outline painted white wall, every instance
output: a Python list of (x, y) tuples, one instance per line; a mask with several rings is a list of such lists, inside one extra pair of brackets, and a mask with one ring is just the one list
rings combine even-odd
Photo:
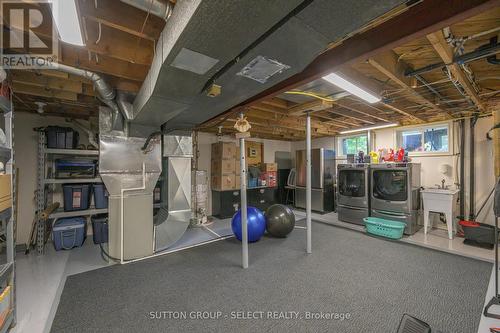
[[(493, 164), (493, 147), (492, 142), (486, 139), (486, 133), (493, 125), (493, 121), (492, 117), (486, 117), (478, 120), (476, 125), (475, 142), (475, 198), (476, 212), (487, 197), (495, 183)], [(441, 184), (441, 180), (445, 178), (445, 184), (455, 186), (458, 181), (459, 145), (458, 125), (454, 125), (452, 153), (440, 155), (412, 156), (412, 161), (421, 164), (421, 183), (423, 187), (432, 187), (437, 184)], [(375, 149), (388, 148), (396, 148), (395, 135), (398, 128), (388, 128), (374, 131), (374, 144)], [(466, 172), (465, 193), (466, 215), (468, 215), (469, 209), (469, 190), (470, 186), (469, 157), (469, 120), (466, 121), (465, 154), (465, 168)], [(477, 219), (477, 220), (484, 223), (493, 224), (494, 220), (492, 209), (492, 200), (491, 198)], [(312, 147), (317, 148), (336, 149), (335, 145), (335, 141), (333, 137), (323, 138), (312, 141)], [(294, 151), (298, 149), (305, 149), (305, 141), (292, 143), (292, 157), (296, 156)], [(439, 172), (439, 166), (443, 164), (449, 166), (449, 171), (446, 175)]]
[[(28, 240), (36, 209), (35, 199), (35, 195), (37, 176), (37, 158), (38, 134), (32, 129), (51, 125), (62, 126), (70, 126), (70, 123), (65, 122), (64, 118), (45, 116), (31, 113), (17, 112), (14, 119), (15, 166), (18, 170), (19, 179), (18, 196), (18, 200), (19, 204), (18, 209), (17, 232), (17, 244), (25, 244)], [(84, 133), (80, 133), (80, 142), (86, 145), (88, 141)], [(60, 200), (60, 197), (55, 197), (56, 200)]]

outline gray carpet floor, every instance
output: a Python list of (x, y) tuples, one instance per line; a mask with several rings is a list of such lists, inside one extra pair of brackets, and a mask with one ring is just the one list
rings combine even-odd
[[(52, 327), (52, 332), (344, 332), (396, 332), (401, 316), (406, 312), (427, 321), (433, 328), (446, 332), (476, 332), (492, 268), (492, 264), (397, 242), (383, 240), (352, 231), (321, 224), (313, 223), (313, 254), (305, 255), (305, 230), (297, 229), (285, 239), (264, 238), (250, 246), (250, 268), (244, 271), (240, 266), (240, 243), (231, 239), (128, 265), (108, 267), (68, 277)], [(203, 311), (216, 319), (189, 319)], [(316, 313), (331, 317), (308, 319), (308, 313)], [(286, 311), (298, 313), (296, 317)], [(290, 317), (273, 319), (285, 315)]]

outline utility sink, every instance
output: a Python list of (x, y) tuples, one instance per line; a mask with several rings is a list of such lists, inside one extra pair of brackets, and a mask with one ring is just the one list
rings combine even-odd
[(423, 200), (424, 212), (424, 231), (426, 235), (429, 227), (430, 227), (429, 214), (431, 212), (445, 213), (448, 232), (448, 238), (453, 240), (453, 233), (456, 229), (456, 218), (457, 214), (456, 207), (457, 198), (459, 190), (457, 189), (433, 188), (428, 188), (421, 191)]
[(455, 195), (460, 191), (457, 189), (450, 189), (432, 188), (428, 188), (420, 191), (422, 192), (420, 193), (427, 193), (437, 195)]

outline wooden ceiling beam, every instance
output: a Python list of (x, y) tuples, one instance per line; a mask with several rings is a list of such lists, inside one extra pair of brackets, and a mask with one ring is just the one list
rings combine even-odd
[(100, 28), (98, 23), (91, 21), (84, 21), (84, 37), (86, 37), (85, 48), (90, 51), (95, 53), (135, 64), (145, 65), (149, 66), (152, 62), (154, 54), (154, 49), (155, 45), (154, 41), (144, 39), (132, 36), (130, 34), (102, 25)]
[(391, 50), (378, 54), (368, 59), (368, 63), (390, 79), (408, 93), (407, 99), (416, 103), (424, 105), (438, 112), (447, 114), (448, 112), (437, 106), (414, 90), (412, 86), (411, 78), (404, 75), (405, 71), (410, 67), (403, 61), (399, 60), (397, 54)]
[(298, 116), (302, 115), (307, 112), (315, 112), (322, 111), (327, 109), (331, 109), (334, 103), (332, 102), (319, 99), (315, 99), (315, 100), (307, 102), (293, 106), (288, 109), (288, 114), (294, 116)]
[(289, 108), (290, 106), (290, 102), (286, 100), (276, 97), (270, 98), (272, 99), (262, 101), (262, 104), (264, 104), (276, 107), (276, 108), (285, 109), (285, 110)]
[(279, 114), (286, 115), (289, 113), (285, 110), (271, 105), (268, 105), (264, 103), (257, 103), (257, 104), (252, 106), (252, 108), (258, 110), (275, 114)]
[(73, 46), (61, 42), (61, 59), (64, 64), (75, 67), (106, 74), (121, 78), (124, 78), (129, 80), (143, 82), (149, 70), (149, 66), (137, 64), (133, 64), (129, 62), (105, 56), (98, 56), (97, 61), (95, 56), (92, 56), (89, 60), (89, 53), (85, 48)]
[[(289, 124), (295, 128), (305, 128), (306, 124), (306, 119), (301, 117), (287, 116), (277, 115), (271, 118), (268, 113), (258, 110), (253, 109), (253, 106), (249, 111), (245, 113), (246, 116), (250, 116), (261, 119), (275, 122), (279, 122)], [(319, 121), (315, 119), (311, 119), (311, 127), (316, 128), (327, 131), (331, 128), (331, 126), (327, 126), (323, 124)]]
[(165, 25), (165, 21), (160, 18), (123, 3), (115, 0), (100, 0), (96, 2), (92, 0), (78, 0), (79, 5), (80, 15), (84, 16), (89, 20), (124, 32), (135, 36), (153, 41), (158, 39)]
[(443, 61), (453, 77), (458, 81), (477, 108), (481, 111), (485, 111), (485, 106), (483, 102), (477, 93), (469, 80), (466, 75), (458, 64), (454, 63), (453, 51), (446, 41), (442, 32), (443, 31), (438, 31), (427, 35), (427, 38), (432, 45), (437, 54), (440, 56)]
[(368, 124), (373, 125), (376, 123), (365, 118), (358, 117), (353, 115), (348, 112), (351, 110), (339, 110), (338, 108), (334, 107), (333, 108), (325, 110), (324, 109), (325, 113), (331, 113), (336, 114), (340, 116), (348, 118)]
[(73, 92), (63, 91), (47, 88), (36, 86), (26, 84), (22, 83), (13, 82), (12, 89), (14, 93), (19, 93), (36, 96), (46, 97), (66, 100), (73, 101), (78, 101), (78, 94)]
[(37, 75), (36, 73), (23, 70), (12, 70), (11, 73), (12, 82), (28, 85), (57, 90), (71, 92), (77, 94), (83, 94), (83, 86), (82, 82), (73, 81), (66, 79), (62, 79), (40, 75)]
[(386, 117), (381, 116), (378, 114), (383, 112), (380, 112), (364, 110), (363, 111), (339, 100), (335, 104), (341, 107), (352, 111), (366, 116), (383, 122), (390, 122), (390, 120)]

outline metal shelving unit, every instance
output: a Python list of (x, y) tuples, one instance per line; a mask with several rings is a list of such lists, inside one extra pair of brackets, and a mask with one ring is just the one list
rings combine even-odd
[[(37, 193), (37, 210), (40, 214), (46, 207), (52, 203), (52, 194), (58, 190), (57, 185), (66, 184), (95, 183), (102, 183), (101, 177), (91, 178), (82, 178), (58, 179), (47, 176), (48, 164), (54, 161), (54, 157), (67, 157), (71, 156), (78, 157), (96, 157), (100, 154), (98, 150), (59, 149), (46, 148), (46, 134), (42, 131), (38, 131), (38, 146)], [(49, 215), (49, 219), (55, 219), (80, 216), (88, 216), (96, 214), (107, 213), (108, 209), (99, 209), (91, 208), (87, 210), (74, 211), (66, 212), (60, 209)], [(44, 254), (46, 231), (46, 223), (39, 215), (37, 226), (37, 250), (38, 254)]]
[[(0, 286), (2, 289), (8, 286), (11, 287), (10, 295), (11, 303), (11, 308), (9, 313), (2, 325), (0, 327), (0, 333), (6, 332), (16, 324), (16, 311), (15, 260), (15, 253), (16, 241), (15, 237), (16, 229), (16, 224), (15, 215), (17, 205), (16, 198), (16, 176), (14, 164), (14, 147), (13, 124), (13, 113), (12, 94), (10, 100), (0, 95), (0, 110), (4, 117), (3, 129), (7, 138), (5, 145), (0, 146), (0, 160), (3, 164), (4, 170), (11, 178), (11, 188), (12, 206), (0, 212), (0, 216), (1, 228), (0, 233), (5, 237), (6, 249), (6, 260), (0, 264)], [(0, 249), (3, 249), (3, 245)]]
[(88, 178), (90, 179), (84, 178), (64, 179), (57, 179), (51, 178), (45, 179), (43, 180), (44, 184), (59, 184), (80, 183), (102, 183), (102, 179), (100, 177), (96, 178)]
[(107, 213), (109, 209), (103, 209), (89, 208), (91, 209), (80, 211), (70, 211), (66, 212), (62, 210), (58, 210), (53, 213), (49, 215), (49, 218), (54, 219), (60, 218), (73, 217), (85, 215), (94, 215), (98, 214)]

